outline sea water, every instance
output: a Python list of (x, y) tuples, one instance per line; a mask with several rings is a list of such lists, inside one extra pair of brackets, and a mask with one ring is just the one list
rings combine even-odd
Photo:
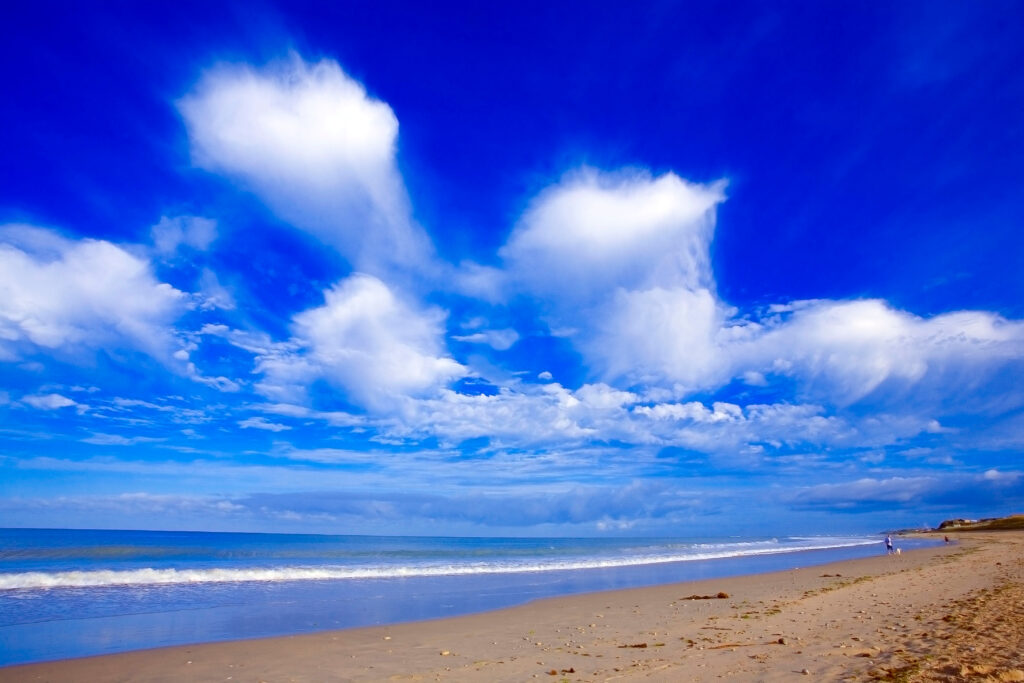
[[(500, 608), (550, 596), (782, 570), (885, 552), (879, 536), (746, 538), (447, 538), (86, 530), (0, 529), (0, 666), (171, 645), (290, 634), (436, 618)], [(930, 542), (900, 539), (904, 549)]]

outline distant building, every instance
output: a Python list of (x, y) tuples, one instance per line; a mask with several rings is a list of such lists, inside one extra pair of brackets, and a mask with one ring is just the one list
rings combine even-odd
[(963, 519), (958, 518), (958, 519), (947, 520), (942, 522), (939, 526), (939, 530), (953, 528), (974, 524), (979, 520)]

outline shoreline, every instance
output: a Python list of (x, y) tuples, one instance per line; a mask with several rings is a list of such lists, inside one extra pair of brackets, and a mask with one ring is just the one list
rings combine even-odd
[[(765, 573), (879, 554), (882, 539), (851, 541), (855, 538), (795, 539), (787, 537), (783, 543), (774, 538), (749, 544), (724, 541), (704, 545), (684, 544), (683, 555), (732, 549), (732, 556), (656, 562), (636, 553), (638, 541), (629, 539), (626, 549), (643, 562), (624, 562), (598, 568), (521, 571), (361, 578), (354, 580), (286, 580), (287, 566), (270, 581), (193, 581), (197, 576), (150, 591), (144, 585), (119, 587), (112, 576), (98, 577), (111, 583), (109, 589), (78, 589), (57, 585), (54, 590), (0, 591), (0, 667), (182, 645), (289, 636), (317, 632), (445, 618), (497, 610), (546, 598), (722, 577)], [(941, 544), (941, 540), (908, 538), (899, 543), (904, 549)], [(639, 541), (641, 550), (674, 550), (671, 543)], [(498, 555), (508, 550), (506, 542), (494, 547)], [(590, 549), (595, 556), (601, 556), (601, 546)], [(37, 581), (53, 574), (26, 577)], [(82, 576), (70, 575), (65, 579), (83, 581)], [(271, 547), (271, 556), (279, 551), (280, 545)], [(542, 556), (547, 548), (535, 548)], [(0, 582), (13, 576), (5, 573)]]
[[(475, 681), (570, 680), (708, 680), (723, 675), (755, 680), (787, 680), (806, 671), (812, 679), (882, 680), (900, 671), (925, 676), (929, 667), (959, 667), (956, 674), (1002, 672), (997, 680), (1024, 680), (1023, 664), (1011, 661), (1024, 644), (1023, 531), (951, 533), (957, 544), (909, 551), (900, 556), (882, 555), (776, 572), (540, 599), (520, 606), (451, 618), (278, 637), (171, 647), (0, 668), (0, 681), (167, 681), (190, 680), (297, 681), (461, 680)], [(988, 650), (978, 644), (1004, 627), (1005, 657), (1000, 658), (998, 643)], [(994, 626), (969, 627), (961, 621), (991, 612)], [(686, 599), (723, 593), (727, 598)], [(969, 635), (963, 648), (950, 647)]]

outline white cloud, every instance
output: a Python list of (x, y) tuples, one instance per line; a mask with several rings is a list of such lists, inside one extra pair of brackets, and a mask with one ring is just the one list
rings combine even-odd
[(630, 383), (655, 384), (669, 383), (682, 385), (677, 394), (716, 385), (728, 378), (728, 358), (721, 353), (721, 339), (726, 311), (708, 289), (691, 290), (680, 287), (669, 289), (655, 288), (639, 291), (620, 289), (602, 305), (602, 309), (592, 322), (587, 334), (575, 342), (602, 377), (626, 379)]
[(50, 394), (30, 395), (25, 396), (20, 400), (24, 403), (40, 410), (54, 410), (67, 407), (71, 407), (80, 405), (75, 401), (62, 395), (55, 393)]
[(927, 421), (879, 416), (866, 423), (826, 415), (823, 407), (815, 405), (755, 404), (743, 406), (719, 401), (707, 406), (701, 402), (646, 404), (639, 395), (603, 384), (586, 384), (573, 392), (555, 382), (543, 385), (523, 384), (514, 391), (506, 388), (494, 395), (468, 395), (446, 390), (438, 397), (406, 402), (398, 417), (378, 419), (372, 426), (381, 433), (414, 440), (435, 436), (449, 446), (474, 438), (489, 437), (491, 447), (544, 447), (558, 449), (614, 441), (642, 446), (677, 446), (730, 458), (751, 445), (761, 445), (773, 452), (803, 444), (857, 447), (887, 444), (925, 432)]
[(865, 398), (885, 385), (888, 394), (905, 401), (912, 391), (915, 401), (933, 403), (938, 399), (954, 400), (978, 390), (1010, 365), (1024, 363), (1024, 323), (1006, 320), (992, 313), (976, 311), (953, 312), (926, 319), (892, 308), (880, 300), (798, 302), (788, 317), (765, 320), (750, 337), (725, 348), (735, 368), (796, 377), (803, 393), (842, 406)]
[(175, 406), (165, 405), (161, 405), (151, 402), (138, 399), (128, 399), (119, 397), (115, 397), (110, 401), (116, 407), (122, 409), (145, 408), (161, 412), (172, 412), (176, 410)]
[(186, 519), (186, 524), (202, 523), (217, 518), (228, 518), (246, 510), (222, 496), (205, 496), (133, 492), (129, 493), (63, 496), (27, 498), (0, 499), (5, 515), (21, 514), (28, 524), (33, 519), (53, 520), (50, 524), (69, 519), (86, 520), (85, 524), (100, 527), (111, 524), (111, 520), (148, 520), (143, 524), (159, 526), (172, 518)]
[(78, 241), (68, 240), (51, 231), (27, 226), (4, 226), (0, 231), (0, 359), (12, 360), (36, 349), (57, 350), (72, 353), (85, 349), (128, 347), (143, 351), (167, 363), (177, 345), (170, 324), (187, 308), (188, 296), (155, 278), (149, 263), (106, 241), (89, 239)]
[(261, 417), (251, 417), (237, 422), (242, 429), (250, 428), (267, 431), (277, 432), (291, 430), (291, 426), (271, 422)]
[(585, 384), (574, 392), (576, 398), (584, 405), (597, 410), (619, 409), (637, 402), (641, 399), (632, 392), (618, 390), (606, 384), (600, 383), (596, 384)]
[[(616, 442), (655, 447), (681, 447), (729, 459), (752, 461), (803, 447), (852, 449), (881, 448), (934, 432), (935, 420), (925, 415), (874, 412), (862, 417), (833, 414), (822, 405), (780, 403), (743, 405), (727, 402), (652, 402), (649, 397), (601, 383), (585, 384), (574, 391), (554, 382), (544, 384), (516, 383), (499, 389), (496, 394), (466, 394), (447, 389), (417, 397), (396, 394), (374, 397), (369, 406), (382, 409), (361, 417), (342, 412), (324, 412), (285, 403), (254, 407), (266, 412), (295, 418), (322, 420), (337, 426), (370, 431), (380, 443), (404, 444), (435, 437), (448, 448), (470, 439), (487, 438), (489, 448), (578, 448), (588, 444)], [(265, 393), (286, 393), (289, 388), (281, 375), (268, 374)], [(310, 362), (303, 380), (308, 383), (328, 371)], [(306, 356), (289, 354), (282, 362), (307, 363)], [(297, 391), (305, 386), (296, 380)]]
[(344, 389), (348, 398), (360, 404), (384, 407), (403, 396), (431, 394), (447, 383), (466, 374), (465, 367), (445, 355), (443, 343), (443, 312), (433, 308), (419, 309), (400, 297), (378, 278), (357, 273), (342, 281), (326, 292), (323, 306), (300, 313), (293, 318), (293, 337), (287, 350), (267, 353), (258, 357), (257, 368), (266, 378), (258, 387), (272, 397), (291, 399), (302, 396), (308, 384), (319, 379)]
[(1003, 505), (1015, 505), (1024, 499), (1024, 473), (1017, 471), (1004, 472), (990, 470), (981, 474), (957, 472), (941, 472), (924, 475), (894, 476), (882, 479), (874, 478), (863, 478), (852, 481), (814, 485), (798, 489), (791, 494), (790, 501), (798, 507), (833, 509), (854, 511), (935, 505), (947, 506), (956, 509), (976, 509), (992, 506), (993, 501), (1002, 501)]
[(643, 172), (608, 174), (583, 169), (540, 195), (525, 213), (500, 252), (514, 281), (521, 287), (557, 304), (590, 302), (619, 289), (644, 290), (653, 287), (682, 287), (694, 291), (714, 287), (708, 248), (714, 228), (714, 209), (724, 198), (724, 184), (701, 185), (689, 183), (670, 173), (654, 178)]
[(463, 261), (456, 267), (449, 268), (446, 276), (449, 286), (452, 290), (465, 296), (492, 303), (500, 302), (506, 295), (507, 280), (505, 271), (496, 267), (483, 265), (470, 261)]
[(173, 254), (183, 245), (204, 252), (217, 237), (217, 222), (211, 219), (195, 216), (162, 217), (151, 230), (154, 246), (158, 253), (166, 255)]
[(494, 443), (520, 446), (541, 444), (560, 445), (575, 443), (595, 435), (593, 430), (579, 424), (576, 408), (581, 403), (569, 390), (556, 383), (535, 386), (527, 385), (520, 391), (502, 390), (496, 395), (468, 395), (444, 389), (438, 397), (406, 402), (398, 419), (380, 424), (381, 429), (398, 436), (415, 439), (432, 436), (437, 437), (447, 444), (456, 444), (467, 439), (487, 437)]
[(233, 310), (237, 307), (235, 300), (230, 290), (223, 286), (214, 272), (208, 268), (203, 268), (198, 281), (199, 291), (196, 296), (199, 308), (203, 310), (219, 309), (224, 310)]
[(667, 404), (658, 404), (651, 406), (640, 406), (636, 408), (635, 413), (648, 416), (655, 420), (689, 420), (699, 423), (713, 423), (727, 421), (734, 422), (742, 419), (742, 410), (738, 405), (720, 402), (713, 404), (713, 410), (708, 410), (702, 402), (689, 402), (682, 404), (677, 403)]
[(128, 437), (119, 434), (95, 433), (90, 436), (81, 440), (82, 442), (102, 446), (131, 446), (143, 443), (149, 443), (161, 441), (162, 439), (142, 436)]
[(465, 335), (453, 335), (452, 338), (458, 341), (477, 344), (486, 344), (497, 350), (503, 351), (512, 347), (519, 338), (519, 334), (514, 329), (507, 328), (495, 330), (484, 330)]
[(311, 462), (336, 465), (367, 464), (374, 464), (384, 459), (390, 458), (395, 459), (395, 455), (387, 452), (329, 448), (298, 449), (288, 444), (278, 443), (271, 454), (275, 456), (301, 462)]
[(1010, 485), (1014, 484), (1024, 479), (1024, 473), (1018, 472), (1006, 472), (995, 469), (989, 469), (982, 474), (982, 478), (986, 481)]
[(982, 399), (983, 390), (1006, 372), (1019, 376), (1024, 368), (1024, 323), (986, 312), (964, 311), (923, 318), (893, 308), (881, 300), (791, 302), (770, 306), (761, 317), (743, 318), (716, 294), (710, 254), (717, 205), (723, 198), (723, 184), (701, 185), (686, 182), (671, 173), (656, 178), (641, 172), (610, 174), (584, 170), (542, 193), (524, 214), (503, 249), (508, 287), (533, 297), (555, 335), (567, 337), (581, 353), (591, 374), (615, 384), (647, 387), (650, 396), (679, 398), (701, 391), (714, 391), (736, 378), (754, 387), (768, 387), (780, 378), (795, 382), (797, 398), (839, 407), (862, 401), (880, 401), (887, 405), (949, 407), (971, 411), (1003, 412), (1024, 406), (1024, 390), (991, 392), (996, 398)]
[(763, 373), (755, 371), (746, 371), (741, 374), (742, 379), (747, 385), (757, 387), (765, 387), (769, 385)]
[(408, 197), (394, 158), (399, 123), (388, 105), (369, 96), (363, 86), (345, 74), (336, 62), (325, 60), (311, 64), (295, 55), (257, 70), (245, 64), (223, 64), (206, 72), (191, 92), (177, 102), (190, 136), (193, 159), (198, 166), (240, 181), (281, 217), (338, 249), (359, 270), (376, 274), (395, 273), (398, 269), (426, 267), (432, 257), (432, 247), (425, 233), (412, 220)]
[[(818, 405), (762, 404), (741, 405), (725, 402), (713, 402), (710, 408), (699, 401), (682, 403), (666, 403), (636, 406), (632, 414), (639, 419), (633, 427), (632, 439), (669, 446), (680, 446), (706, 453), (712, 453), (734, 458), (744, 452), (758, 456), (769, 446), (772, 451), (805, 445), (860, 446), (872, 444), (879, 440), (889, 443), (897, 437), (919, 433), (923, 428), (920, 422), (908, 425), (879, 424), (867, 429), (860, 423), (852, 423), (840, 417), (826, 415), (824, 409)], [(749, 446), (761, 446), (751, 451)]]
[(194, 381), (223, 392), (231, 393), (239, 391), (242, 387), (239, 383), (229, 378), (221, 376), (213, 377), (205, 376), (201, 374), (193, 363), (189, 362), (186, 367), (186, 373), (188, 377)]
[(802, 489), (794, 495), (794, 499), (804, 505), (820, 504), (848, 507), (856, 504), (885, 502), (906, 504), (915, 501), (921, 501), (932, 490), (938, 486), (939, 482), (935, 476), (914, 476), (910, 477), (893, 477), (885, 479), (865, 478), (854, 481), (831, 484), (820, 484)]
[(591, 370), (606, 380), (625, 380), (629, 383), (684, 383), (689, 390), (719, 381), (726, 369), (717, 344), (730, 311), (715, 295), (709, 248), (715, 224), (715, 208), (724, 198), (724, 183), (702, 185), (687, 182), (670, 173), (656, 178), (638, 171), (609, 174), (584, 169), (540, 195), (518, 223), (502, 252), (511, 286), (537, 298), (555, 334), (567, 335), (583, 354)]
[(260, 410), (272, 414), (295, 418), (312, 419), (322, 420), (333, 426), (340, 427), (355, 427), (362, 428), (367, 422), (366, 417), (340, 411), (317, 411), (307, 407), (285, 403), (279, 403), (269, 404), (265, 403), (252, 406), (253, 410)]

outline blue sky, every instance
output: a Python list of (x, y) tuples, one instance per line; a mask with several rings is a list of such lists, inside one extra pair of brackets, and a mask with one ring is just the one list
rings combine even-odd
[(140, 3), (37, 4), (12, 10), (2, 47), (0, 247), (0, 520), (4, 525), (409, 534), (545, 535), (846, 532), (935, 523), (946, 517), (1004, 515), (1024, 508), (1024, 204), (1019, 193), (1024, 175), (1024, 10), (1014, 2), (804, 3), (517, 3), (513, 6), (394, 3), (182, 3), (154, 11)]

